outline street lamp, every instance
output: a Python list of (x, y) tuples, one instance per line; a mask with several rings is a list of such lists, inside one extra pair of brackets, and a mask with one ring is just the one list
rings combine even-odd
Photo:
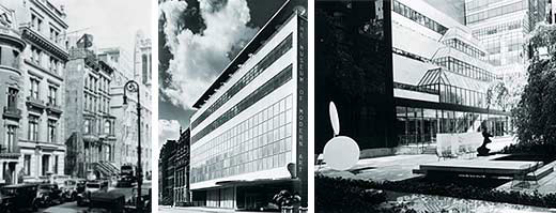
[(137, 212), (140, 213), (142, 212), (141, 191), (142, 180), (141, 151), (141, 113), (140, 94), (140, 90), (139, 85), (135, 80), (130, 80), (124, 85), (123, 92), (123, 104), (127, 106), (127, 100), (126, 91), (133, 92), (137, 93), (137, 123), (138, 133), (137, 131), (138, 137), (138, 148), (137, 153), (138, 151), (137, 166), (136, 172), (137, 180), (137, 197), (136, 204)]

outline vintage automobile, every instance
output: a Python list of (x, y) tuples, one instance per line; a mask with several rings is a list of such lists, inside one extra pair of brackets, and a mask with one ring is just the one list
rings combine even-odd
[(36, 198), (40, 205), (41, 206), (45, 207), (50, 205), (62, 203), (63, 201), (61, 196), (62, 192), (59, 188), (57, 184), (43, 183), (45, 184), (39, 184)]
[(124, 212), (125, 200), (125, 195), (117, 192), (106, 192), (98, 191), (94, 193), (92, 193), (90, 200), (91, 204), (90, 205), (92, 211), (101, 212), (112, 212), (117, 213)]
[(25, 210), (29, 210), (34, 212), (39, 208), (39, 203), (36, 197), (38, 185), (34, 184), (16, 184), (14, 185), (7, 185), (0, 188), (0, 201), (1, 203), (0, 212), (12, 212)]
[(90, 181), (85, 184), (85, 188), (83, 192), (78, 193), (77, 198), (77, 205), (79, 206), (83, 206), (89, 204), (90, 200), (92, 194), (96, 192), (107, 192), (109, 187), (108, 185), (109, 185), (107, 181)]
[(84, 191), (86, 187), (85, 186), (87, 182), (87, 180), (85, 179), (78, 179), (77, 178), (76, 183), (77, 192), (80, 193)]
[(59, 185), (59, 186), (64, 184), (65, 182), (66, 181), (71, 179), (70, 176), (64, 175), (52, 175), (50, 178), (52, 183), (55, 183)]
[[(145, 187), (140, 190), (142, 191), (141, 195), (142, 207), (142, 212), (151, 212), (151, 199), (152, 189), (148, 186), (143, 186)], [(132, 196), (126, 200), (125, 208), (125, 212), (132, 213), (137, 212), (137, 198), (138, 194), (137, 193), (138, 190), (135, 186), (132, 190)]]
[(74, 206), (69, 206), (63, 205), (51, 207), (42, 211), (45, 213), (120, 213), (124, 212), (124, 206), (125, 198), (123, 194), (116, 192), (109, 192), (98, 191), (91, 193), (90, 203), (87, 208), (81, 208), (81, 210), (77, 210)]
[(62, 192), (62, 199), (65, 201), (74, 201), (77, 199), (78, 191), (78, 184), (77, 180), (66, 180), (61, 186), (60, 188)]

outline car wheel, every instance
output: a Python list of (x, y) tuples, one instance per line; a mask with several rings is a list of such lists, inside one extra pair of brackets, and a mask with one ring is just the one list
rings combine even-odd
[(32, 205), (32, 211), (35, 212), (38, 210), (39, 204), (37, 201), (34, 201)]

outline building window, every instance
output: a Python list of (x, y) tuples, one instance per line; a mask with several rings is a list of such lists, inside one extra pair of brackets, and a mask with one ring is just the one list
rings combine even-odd
[(60, 41), (60, 33), (57, 29), (51, 28), (50, 29), (50, 40), (53, 41), (58, 44)]
[(40, 65), (41, 63), (41, 55), (42, 51), (35, 47), (31, 47), (31, 61), (35, 63)]
[(17, 89), (13, 88), (9, 88), (8, 90), (8, 94), (7, 107), (12, 109), (17, 108), (17, 96), (19, 91)]
[(51, 86), (50, 88), (49, 86), (48, 103), (52, 106), (57, 106), (57, 88), (53, 86)]
[(28, 139), (31, 141), (37, 141), (38, 139), (38, 127), (39, 117), (37, 116), (29, 116), (29, 120), (28, 135)]
[(89, 134), (91, 132), (90, 129), (90, 120), (86, 120), (84, 121), (83, 130), (85, 134)]
[(35, 78), (31, 78), (30, 80), (31, 84), (30, 93), (31, 93), (31, 97), (35, 99), (39, 99), (39, 84), (40, 84), (39, 80)]
[(43, 22), (42, 18), (41, 18), (34, 14), (31, 14), (31, 25), (32, 29), (34, 29), (40, 32), (42, 27)]
[(30, 174), (31, 176), (31, 155), (26, 155), (28, 154), (24, 155), (24, 171), (25, 175), (29, 176)]
[(110, 135), (112, 134), (111, 129), (111, 125), (110, 121), (106, 121), (104, 127), (104, 132), (105, 134)]
[(6, 152), (10, 153), (14, 151), (15, 145), (17, 138), (17, 126), (13, 125), (7, 125), (6, 128), (6, 135), (5, 142), (2, 146), (0, 152)]
[(57, 126), (57, 122), (54, 120), (49, 120), (48, 123), (48, 142), (51, 143), (55, 143), (56, 141)]

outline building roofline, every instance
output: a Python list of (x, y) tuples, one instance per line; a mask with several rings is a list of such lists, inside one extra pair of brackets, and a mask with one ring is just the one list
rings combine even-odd
[(279, 26), (292, 17), (298, 15), (294, 9), (297, 5), (293, 3), (293, 0), (287, 0), (280, 8), (265, 24), (259, 31), (239, 53), (228, 65), (194, 104), (193, 107), (198, 109), (202, 107), (211, 96), (215, 94), (218, 89), (236, 72), (239, 70), (239, 66), (249, 60), (250, 54), (256, 52), (260, 47), (264, 45), (264, 42), (274, 34), (277, 26)]

